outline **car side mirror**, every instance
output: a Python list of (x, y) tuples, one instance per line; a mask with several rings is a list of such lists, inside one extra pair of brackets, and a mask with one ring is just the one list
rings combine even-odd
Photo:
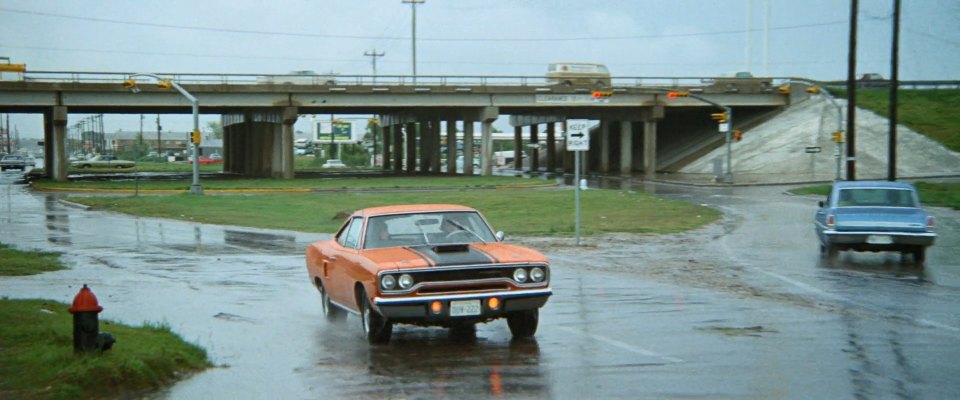
[(820, 208), (823, 208), (824, 206), (824, 201), (820, 200), (822, 201), (818, 201), (818, 204)]
[(505, 235), (503, 231), (497, 231), (495, 235), (497, 240), (500, 241), (504, 241), (505, 237)]

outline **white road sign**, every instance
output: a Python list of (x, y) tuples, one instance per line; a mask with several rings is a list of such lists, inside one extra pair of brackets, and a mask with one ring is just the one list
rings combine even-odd
[(589, 129), (591, 125), (590, 120), (567, 120), (567, 129), (566, 146), (568, 151), (588, 151), (590, 139), (589, 136)]

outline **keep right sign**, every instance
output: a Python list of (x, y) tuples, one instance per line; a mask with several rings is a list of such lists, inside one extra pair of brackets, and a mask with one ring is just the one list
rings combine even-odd
[(583, 120), (567, 120), (567, 129), (566, 146), (568, 151), (588, 151), (590, 139), (589, 136), (589, 129), (591, 125), (590, 120), (582, 119)]

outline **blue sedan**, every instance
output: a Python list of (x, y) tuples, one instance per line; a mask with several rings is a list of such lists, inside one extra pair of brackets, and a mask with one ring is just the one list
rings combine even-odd
[(933, 245), (937, 235), (933, 232), (934, 218), (922, 209), (916, 190), (911, 184), (897, 182), (875, 181), (836, 182), (825, 202), (820, 200), (815, 219), (815, 229), (821, 244), (821, 252), (830, 259), (835, 259), (839, 251), (897, 251), (904, 255), (911, 255), (917, 264), (923, 264), (927, 247)]

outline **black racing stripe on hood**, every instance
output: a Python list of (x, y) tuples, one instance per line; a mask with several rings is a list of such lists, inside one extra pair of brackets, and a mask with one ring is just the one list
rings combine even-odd
[(493, 263), (500, 263), (499, 259), (488, 252), (480, 249), (471, 247), (471, 250), (474, 250), (483, 254), (492, 260)]
[(425, 253), (418, 248), (420, 246), (416, 247), (409, 246), (405, 248), (425, 261), (429, 267), (437, 266), (435, 262), (428, 254), (423, 254)]
[(497, 263), (495, 259), (486, 253), (469, 246), (464, 246), (465, 250), (457, 251), (443, 251), (442, 245), (422, 245), (407, 247), (412, 251), (426, 258), (434, 266), (439, 267), (463, 265), (473, 265), (492, 264)]

